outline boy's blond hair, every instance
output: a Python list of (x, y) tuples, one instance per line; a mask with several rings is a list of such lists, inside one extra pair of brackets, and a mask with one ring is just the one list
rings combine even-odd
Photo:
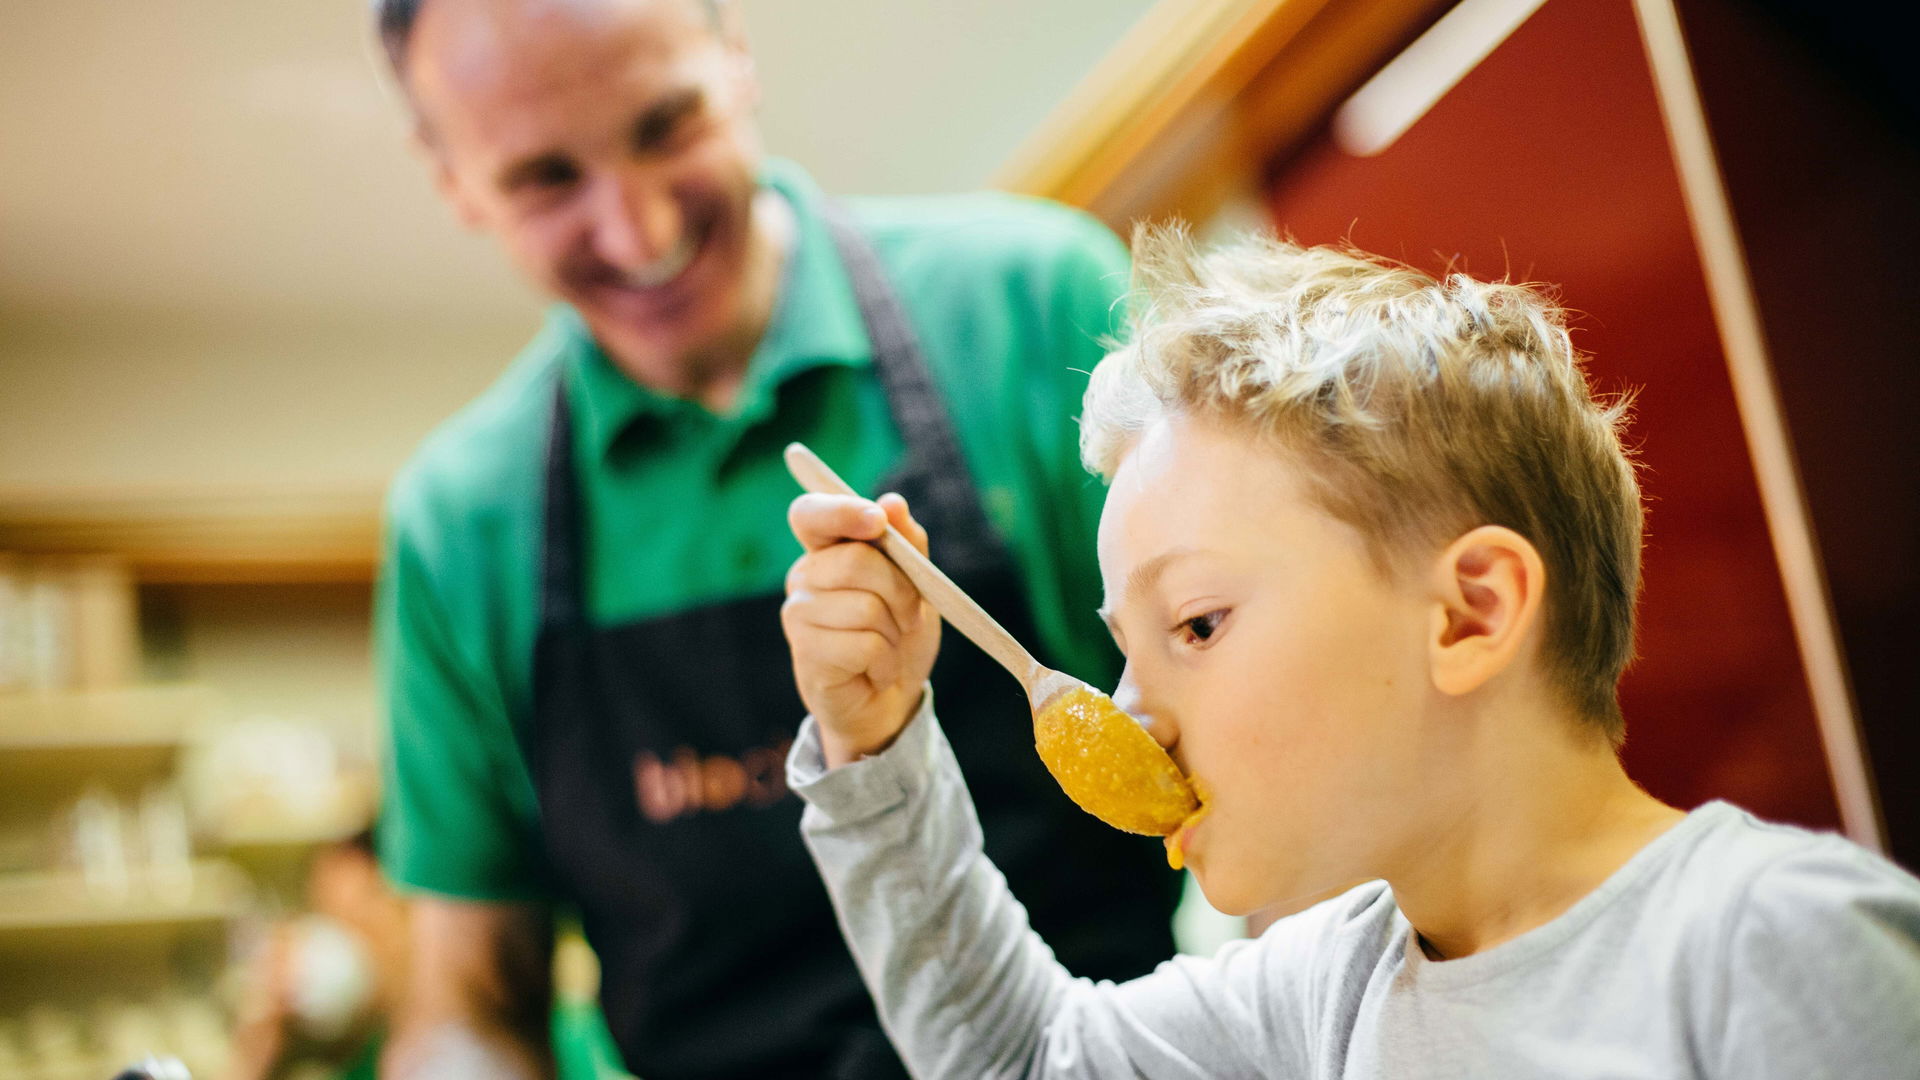
[(1510, 527), (1537, 546), (1547, 569), (1542, 664), (1575, 709), (1617, 747), (1624, 735), (1615, 686), (1632, 653), (1633, 611), (1639, 580), (1642, 513), (1635, 471), (1619, 439), (1628, 401), (1596, 402), (1567, 333), (1563, 310), (1535, 288), (1450, 275), (1443, 280), (1351, 250), (1254, 238), (1203, 255), (1180, 229), (1142, 228), (1135, 230), (1132, 339), (1097, 365), (1085, 398), (1080, 447), (1086, 466), (1109, 480), (1138, 432), (1162, 415), (1185, 412), (1225, 419), (1266, 437), (1302, 461), (1317, 502), (1361, 533), (1382, 572), (1392, 572), (1483, 523)]

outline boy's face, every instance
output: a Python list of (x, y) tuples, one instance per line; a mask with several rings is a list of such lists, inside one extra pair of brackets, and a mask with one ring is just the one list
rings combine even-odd
[(1389, 580), (1375, 568), (1358, 533), (1308, 500), (1297, 464), (1214, 420), (1179, 417), (1158, 422), (1143, 433), (1115, 473), (1098, 534), (1109, 622), (1128, 662), (1115, 700), (1146, 721), (1183, 769), (1203, 784), (1211, 810), (1187, 840), (1187, 858), (1211, 904), (1239, 915), (1378, 875), (1421, 785), (1422, 716), (1433, 694), (1426, 641), (1436, 608), (1415, 579)]

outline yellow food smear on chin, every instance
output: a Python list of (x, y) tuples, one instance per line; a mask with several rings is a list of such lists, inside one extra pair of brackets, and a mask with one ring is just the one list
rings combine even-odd
[(1200, 806), (1187, 816), (1176, 829), (1166, 835), (1164, 840), (1169, 867), (1177, 871), (1183, 869), (1185, 864), (1184, 845), (1187, 834), (1211, 811), (1204, 787), (1197, 779), (1193, 783), (1200, 802)]
[(1112, 826), (1136, 834), (1168, 836), (1200, 811), (1200, 799), (1177, 766), (1145, 729), (1104, 695), (1083, 686), (1054, 697), (1035, 718), (1036, 750), (1055, 780), (1077, 805)]

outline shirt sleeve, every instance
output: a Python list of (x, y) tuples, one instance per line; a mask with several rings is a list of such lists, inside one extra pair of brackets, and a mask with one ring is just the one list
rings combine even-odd
[(885, 753), (826, 771), (813, 721), (806, 721), (789, 757), (789, 784), (806, 802), (802, 833), (827, 885), (845, 934), (889, 1036), (917, 1078), (1199, 1078), (1302, 1075), (1300, 979), (1273, 979), (1274, 971), (1302, 973), (1315, 969), (1310, 957), (1291, 955), (1289, 945), (1308, 947), (1325, 929), (1307, 920), (1256, 941), (1232, 943), (1211, 959), (1179, 957), (1124, 985), (1073, 978), (1028, 925), (1024, 911), (982, 851), (980, 833), (965, 784), (932, 711), (930, 690), (915, 718)]
[(1920, 1077), (1920, 883), (1886, 861), (1837, 838), (1830, 838), (1772, 864), (1757, 875), (1731, 925), (1724, 987), (1725, 1018), (1712, 1075), (1730, 1080)]
[(390, 505), (387, 548), (376, 597), (375, 644), (388, 735), (379, 835), (380, 858), (387, 875), (399, 886), (459, 898), (483, 900), (533, 900), (548, 896), (530, 779), (515, 738), (500, 682), (463, 654), (429, 568), (435, 548), (434, 533)]

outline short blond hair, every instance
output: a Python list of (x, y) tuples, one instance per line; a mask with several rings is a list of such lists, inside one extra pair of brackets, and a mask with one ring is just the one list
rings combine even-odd
[(1252, 238), (1201, 254), (1181, 229), (1136, 229), (1130, 340), (1098, 364), (1085, 397), (1080, 446), (1086, 466), (1109, 480), (1139, 433), (1161, 416), (1186, 412), (1231, 421), (1273, 441), (1304, 464), (1315, 501), (1360, 532), (1384, 573), (1485, 523), (1509, 527), (1537, 546), (1547, 569), (1542, 664), (1572, 707), (1617, 746), (1624, 736), (1616, 683), (1631, 657), (1643, 514), (1634, 467), (1620, 440), (1628, 399), (1596, 400), (1567, 331), (1564, 311), (1539, 288), (1450, 274), (1443, 280), (1354, 250)]

